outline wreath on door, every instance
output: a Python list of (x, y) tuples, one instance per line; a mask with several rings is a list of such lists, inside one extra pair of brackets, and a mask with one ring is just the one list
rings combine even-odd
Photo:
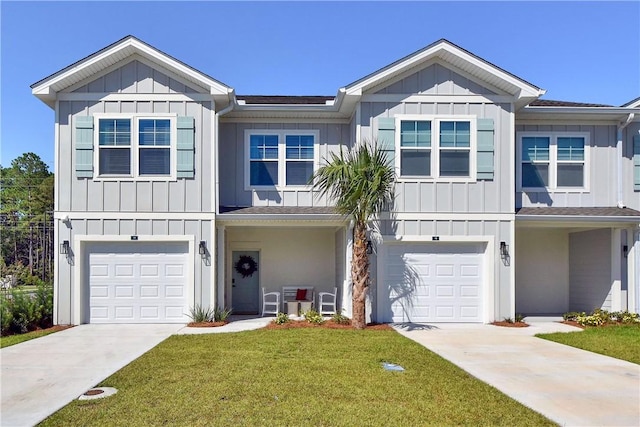
[(258, 267), (257, 263), (251, 256), (245, 255), (241, 255), (238, 260), (235, 264), (235, 269), (237, 273), (241, 274), (243, 278), (249, 277), (253, 275), (257, 271)]

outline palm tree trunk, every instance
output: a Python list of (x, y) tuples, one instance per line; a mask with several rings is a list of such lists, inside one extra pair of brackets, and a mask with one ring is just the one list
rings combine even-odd
[(357, 222), (354, 226), (354, 240), (352, 252), (351, 275), (353, 286), (353, 293), (352, 306), (353, 316), (352, 321), (354, 329), (364, 329), (366, 326), (366, 317), (365, 313), (367, 288), (369, 283), (369, 261), (367, 251), (366, 224)]

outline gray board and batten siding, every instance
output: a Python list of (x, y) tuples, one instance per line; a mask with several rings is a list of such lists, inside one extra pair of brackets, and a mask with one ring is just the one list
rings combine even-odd
[[(76, 237), (101, 236), (99, 241), (108, 242), (115, 238), (130, 236), (152, 236), (162, 242), (163, 236), (182, 236), (190, 241), (211, 241), (214, 234), (213, 215), (215, 211), (214, 192), (214, 171), (212, 163), (213, 101), (200, 101), (198, 97), (189, 94), (207, 93), (206, 89), (186, 85), (158, 67), (152, 68), (140, 61), (134, 60), (115, 66), (102, 75), (92, 77), (65, 90), (70, 100), (58, 100), (57, 121), (57, 156), (56, 183), (57, 187), (56, 212), (88, 213), (85, 219), (72, 219), (57, 224), (58, 241), (69, 240), (72, 248), (69, 257), (58, 256), (56, 321), (60, 324), (74, 323), (77, 315), (74, 304), (75, 292), (85, 292), (80, 285), (87, 282), (89, 252), (95, 245), (89, 241), (75, 246)], [(180, 117), (192, 118), (194, 131), (194, 177), (157, 181), (142, 178), (94, 179), (92, 173), (82, 175), (76, 171), (79, 134), (77, 122), (90, 121), (92, 126), (97, 126), (97, 120), (87, 119), (97, 114), (120, 114), (168, 114)], [(215, 279), (211, 265), (196, 255), (192, 268), (194, 284), (192, 306), (195, 300), (205, 303), (212, 300), (213, 288), (207, 285)], [(176, 213), (211, 214), (211, 219), (181, 218)], [(83, 301), (81, 322), (88, 321), (86, 306)], [(142, 100), (137, 94), (153, 94), (153, 100)], [(77, 263), (83, 268), (80, 277), (75, 276), (74, 270)], [(119, 98), (103, 99), (111, 94), (123, 95)], [(150, 218), (143, 218), (138, 213), (150, 213)], [(103, 218), (91, 213), (105, 213)], [(128, 94), (134, 95), (126, 100)]]
[[(58, 158), (61, 165), (75, 164), (74, 149), (76, 134), (74, 127), (78, 117), (112, 113), (117, 114), (174, 114), (178, 117), (194, 117), (195, 140), (194, 177), (190, 179), (179, 179), (172, 181), (159, 181), (136, 179), (101, 180), (78, 178), (72, 167), (60, 167), (57, 172), (59, 193), (56, 202), (58, 211), (131, 212), (214, 212), (213, 189), (214, 177), (211, 163), (212, 155), (212, 101), (176, 100), (156, 98), (154, 101), (59, 101), (58, 126), (59, 137)], [(129, 82), (123, 75), (135, 71), (139, 72), (134, 82), (126, 86), (127, 94), (132, 88), (141, 93), (171, 93), (172, 89), (166, 84), (171, 84), (172, 79), (138, 62), (134, 61), (98, 79), (100, 84), (88, 83), (80, 88), (117, 91), (106, 83), (112, 75), (121, 77), (113, 79), (122, 82)], [(185, 89), (184, 85), (173, 89)]]
[(250, 130), (285, 131), (318, 131), (319, 164), (324, 164), (324, 159), (329, 159), (331, 152), (338, 153), (341, 145), (348, 148), (350, 144), (350, 128), (348, 124), (332, 123), (305, 123), (303, 118), (299, 123), (280, 123), (276, 122), (262, 123), (249, 123), (228, 121), (221, 119), (219, 126), (219, 134), (220, 206), (285, 206), (290, 207), (327, 206), (326, 198), (320, 197), (307, 186), (274, 188), (245, 190), (245, 176), (246, 148), (245, 133)]
[[(401, 178), (396, 186), (396, 195), (395, 212), (466, 213), (514, 213), (513, 196), (515, 189), (510, 173), (514, 155), (512, 130), (513, 113), (511, 104), (492, 102), (484, 96), (494, 92), (438, 64), (434, 64), (426, 68), (389, 85), (385, 88), (378, 88), (374, 98), (379, 94), (390, 95), (407, 95), (407, 99), (388, 101), (368, 101), (366, 96), (360, 107), (360, 139), (376, 139), (378, 135), (379, 118), (393, 118), (398, 115), (453, 116), (457, 115), (474, 116), (480, 120), (485, 119), (493, 123), (493, 178), (486, 180), (473, 180), (473, 182), (435, 182), (427, 180), (413, 180), (409, 178)], [(422, 101), (417, 98), (408, 98), (412, 94), (443, 96), (441, 101)], [(456, 95), (479, 96), (470, 103), (468, 98), (463, 101), (456, 100)]]
[[(528, 124), (524, 125), (516, 123), (517, 136), (521, 133), (539, 133), (544, 136), (553, 133), (579, 133), (588, 134), (590, 146), (588, 173), (588, 189), (569, 190), (563, 189), (548, 189), (517, 191), (516, 208), (525, 207), (550, 206), (559, 207), (605, 207), (616, 206), (618, 202), (616, 173), (618, 158), (616, 132), (616, 125), (608, 125), (569, 124), (565, 125), (549, 124)], [(627, 181), (623, 184), (625, 189), (624, 200), (628, 207), (636, 209), (640, 208), (640, 193), (634, 191), (632, 182)], [(633, 176), (631, 169), (633, 165), (631, 136), (629, 136), (627, 143), (623, 145), (623, 176)], [(627, 135), (632, 135), (631, 130), (627, 130)], [(519, 143), (519, 137), (516, 137), (516, 143)], [(636, 126), (633, 122), (629, 127)]]

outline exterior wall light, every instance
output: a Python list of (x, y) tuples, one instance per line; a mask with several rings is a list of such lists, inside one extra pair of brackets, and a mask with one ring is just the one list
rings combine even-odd
[(370, 255), (371, 254), (373, 254), (373, 244), (371, 240), (367, 240), (366, 253)]
[(69, 254), (70, 244), (68, 240), (64, 240), (60, 245), (60, 248), (59, 253), (64, 255), (68, 255)]
[(509, 255), (508, 246), (505, 241), (501, 241), (500, 244), (500, 254), (502, 258), (507, 258)]
[(200, 255), (206, 255), (206, 241), (200, 241), (199, 244), (198, 251)]

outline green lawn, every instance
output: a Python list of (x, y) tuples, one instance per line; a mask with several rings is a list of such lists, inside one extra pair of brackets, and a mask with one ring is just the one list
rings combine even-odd
[(582, 331), (566, 333), (539, 334), (535, 336), (585, 350), (640, 364), (640, 325), (612, 325), (603, 327), (590, 327)]
[(38, 330), (22, 334), (12, 335), (0, 337), (0, 348), (3, 348), (41, 337), (57, 332), (62, 329), (55, 327), (41, 330)]
[[(322, 328), (260, 330), (230, 334), (212, 334), (171, 337), (100, 384), (117, 388), (119, 393), (103, 400), (74, 401), (43, 422), (47, 426), (70, 425), (179, 425), (198, 426), (209, 425), (232, 426), (289, 425), (333, 426), (380, 425), (394, 426), (441, 425), (480, 425), (531, 426), (554, 425), (551, 421), (478, 380), (426, 349), (392, 331), (331, 330)], [(385, 360), (407, 368), (404, 372), (385, 371), (380, 365)]]

